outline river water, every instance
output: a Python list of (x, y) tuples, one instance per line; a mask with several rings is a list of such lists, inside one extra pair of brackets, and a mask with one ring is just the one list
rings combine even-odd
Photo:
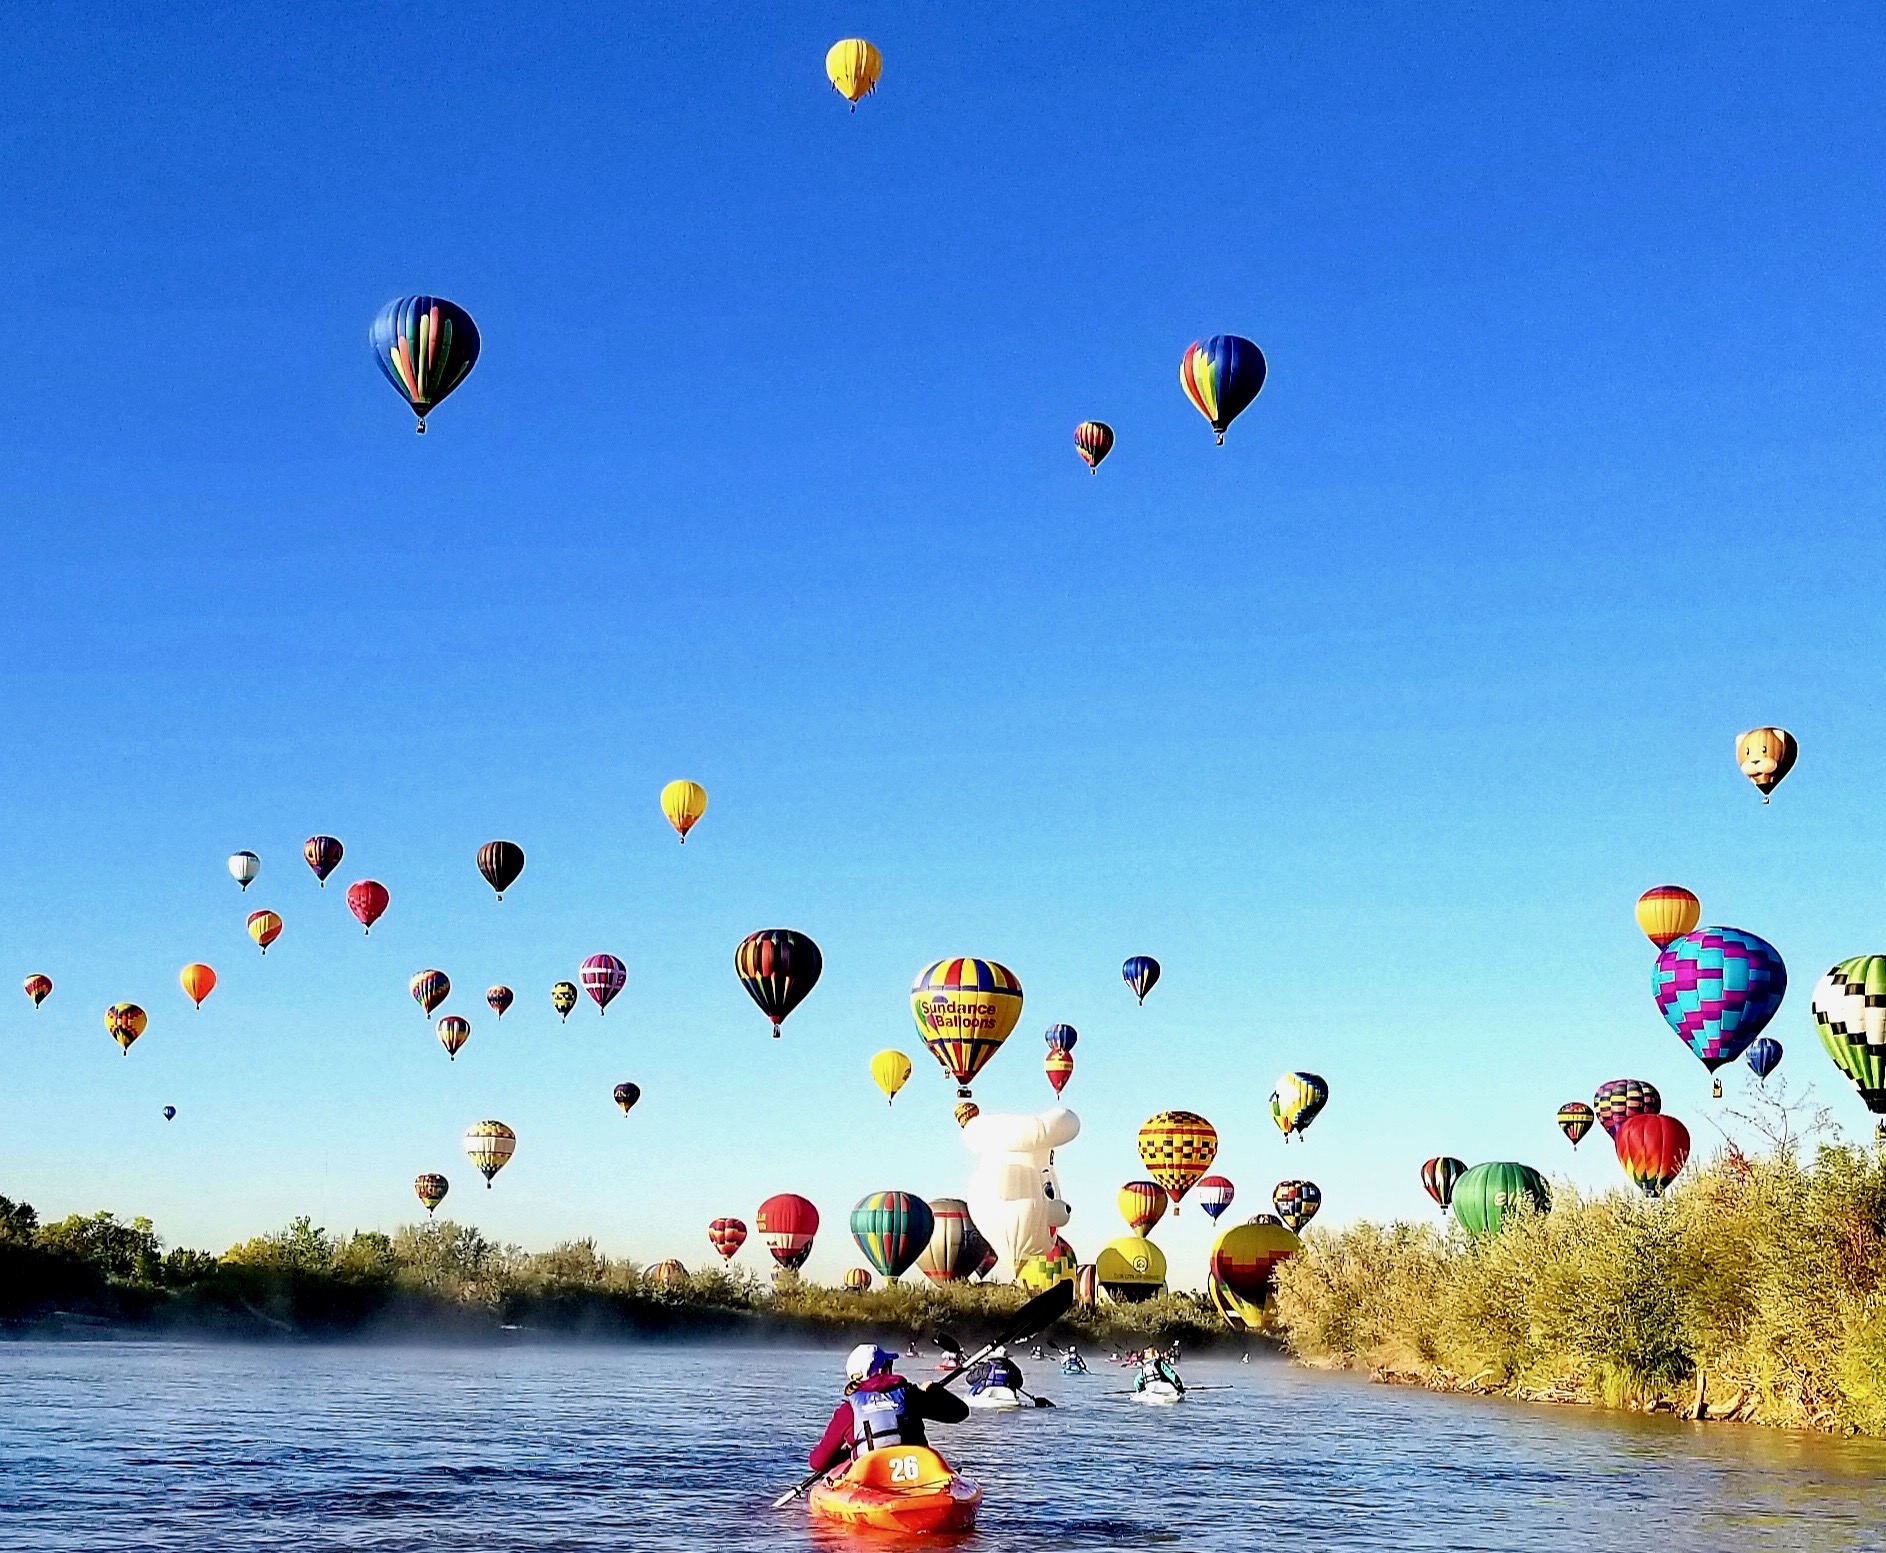
[[(808, 1525), (803, 1508), (771, 1511), (768, 1500), (803, 1474), (803, 1453), (837, 1396), (838, 1353), (767, 1349), (592, 1346), (465, 1348), (29, 1342), (0, 1344), (0, 1547), (11, 1553), (372, 1550), (378, 1553), (793, 1549), (885, 1544)], [(1030, 1385), (1060, 1402), (1057, 1409), (977, 1416), (933, 1438), (986, 1492), (975, 1550), (1106, 1549), (1244, 1550), (1279, 1539), (1292, 1549), (1533, 1550), (1572, 1546), (1679, 1553), (1737, 1550), (1877, 1550), (1886, 1544), (1886, 1448), (1876, 1443), (1428, 1395), (1256, 1360), (1187, 1361), (1194, 1392), (1179, 1408), (1143, 1408), (1110, 1366), (1078, 1379), (1028, 1365)]]

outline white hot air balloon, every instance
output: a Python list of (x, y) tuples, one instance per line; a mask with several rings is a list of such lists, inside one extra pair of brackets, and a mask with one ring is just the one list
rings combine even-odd
[(249, 883), (259, 875), (261, 865), (259, 857), (251, 851), (243, 850), (231, 854), (227, 861), (227, 866), (231, 875), (245, 892)]
[(1054, 1165), (1054, 1151), (1079, 1136), (1080, 1119), (1069, 1109), (1057, 1107), (1033, 1115), (1009, 1115), (985, 1112), (969, 1120), (960, 1130), (964, 1143), (978, 1158), (965, 1195), (974, 1224), (999, 1258), (991, 1277), (1005, 1281), (1014, 1280), (1018, 1267), (1051, 1249), (1057, 1232), (1069, 1222), (1071, 1210), (1062, 1196)]

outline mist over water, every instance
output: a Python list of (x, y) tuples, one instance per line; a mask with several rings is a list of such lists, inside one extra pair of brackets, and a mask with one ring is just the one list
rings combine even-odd
[[(802, 1474), (804, 1454), (838, 1396), (841, 1352), (697, 1347), (541, 1346), (504, 1347), (225, 1346), (104, 1341), (0, 1344), (0, 1547), (30, 1553), (371, 1549), (378, 1553), (463, 1548), (499, 1553), (859, 1546), (858, 1538), (810, 1524), (802, 1507), (770, 1511), (768, 1501)], [(1305, 1549), (1528, 1550), (1569, 1545), (1682, 1552), (1879, 1549), (1886, 1445), (1438, 1396), (1298, 1370), (1276, 1359), (1186, 1361), (1195, 1392), (1180, 1408), (1145, 1408), (1127, 1397), (1125, 1376), (1101, 1362), (1082, 1379), (1024, 1359), (1030, 1387), (1057, 1400), (1056, 1410), (975, 1415), (933, 1439), (986, 1493), (975, 1549), (1248, 1549), (1261, 1539)]]

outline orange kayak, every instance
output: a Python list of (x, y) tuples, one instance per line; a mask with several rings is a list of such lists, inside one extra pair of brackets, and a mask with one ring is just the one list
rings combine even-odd
[(848, 1525), (911, 1533), (964, 1531), (973, 1527), (981, 1496), (980, 1487), (960, 1476), (934, 1451), (922, 1446), (896, 1446), (869, 1452), (823, 1479), (808, 1492), (811, 1512)]

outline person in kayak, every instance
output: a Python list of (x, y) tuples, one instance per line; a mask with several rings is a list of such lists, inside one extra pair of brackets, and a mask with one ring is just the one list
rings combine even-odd
[(924, 1421), (943, 1423), (963, 1422), (970, 1414), (965, 1402), (945, 1389), (913, 1383), (895, 1373), (897, 1355), (867, 1343), (854, 1349), (848, 1357), (846, 1391), (809, 1458), (810, 1469), (820, 1474), (850, 1458), (881, 1448), (926, 1443)]
[(1134, 1390), (1143, 1391), (1154, 1382), (1165, 1382), (1182, 1394), (1186, 1388), (1175, 1367), (1154, 1348), (1148, 1348), (1142, 1356)]
[(1088, 1368), (1077, 1347), (1070, 1344), (1063, 1358), (1062, 1367), (1064, 1373), (1071, 1374), (1083, 1374), (1088, 1373)]
[(966, 1373), (966, 1379), (972, 1394), (999, 1387), (1020, 1391), (1023, 1385), (1023, 1374), (1019, 1364), (1008, 1356), (1005, 1348), (997, 1347), (989, 1359), (971, 1367)]

